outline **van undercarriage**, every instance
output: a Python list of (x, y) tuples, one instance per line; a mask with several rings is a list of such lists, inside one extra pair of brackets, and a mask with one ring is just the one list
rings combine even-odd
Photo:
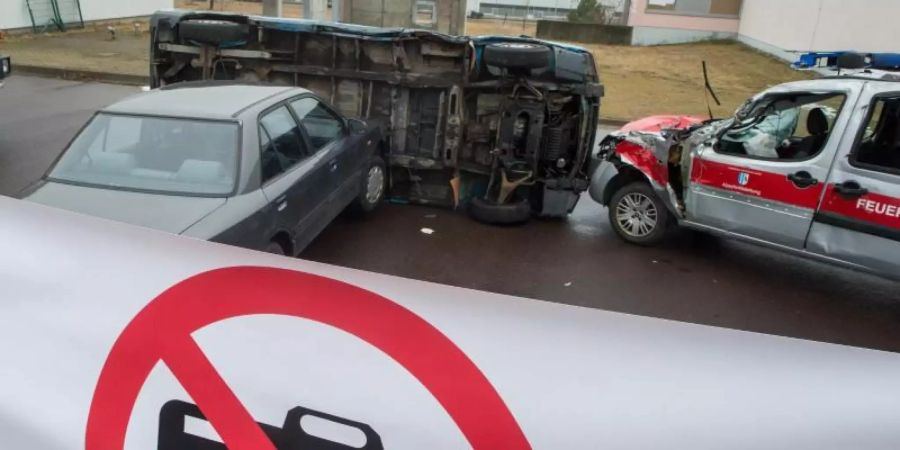
[(182, 11), (159, 11), (152, 19), (151, 87), (196, 80), (220, 80), (302, 86), (317, 93), (347, 115), (359, 117), (384, 129), (383, 152), (391, 167), (389, 191), (391, 200), (454, 207), (467, 205), (475, 217), (490, 222), (518, 222), (532, 215), (562, 217), (569, 213), (588, 184), (590, 151), (595, 133), (602, 90), (591, 54), (582, 49), (525, 38), (503, 37), (455, 37), (422, 30), (388, 29), (294, 20)]

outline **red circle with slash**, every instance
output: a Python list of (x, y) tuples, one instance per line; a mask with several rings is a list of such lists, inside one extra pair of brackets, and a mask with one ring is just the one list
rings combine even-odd
[(166, 364), (229, 448), (235, 450), (275, 450), (274, 446), (217, 371), (191, 336), (196, 330), (226, 319), (248, 315), (269, 314), (299, 317), (323, 323), (352, 334), (387, 354), (418, 379), (443, 407), (474, 449), (530, 449), (530, 445), (509, 409), (484, 374), (451, 340), (424, 319), (389, 299), (346, 283), (316, 275), (283, 269), (256, 267), (233, 267), (214, 270), (191, 277), (168, 289), (145, 306), (117, 338), (101, 371), (90, 406), (85, 439), (85, 450), (122, 450), (131, 414), (142, 387), (154, 366), (160, 361)]

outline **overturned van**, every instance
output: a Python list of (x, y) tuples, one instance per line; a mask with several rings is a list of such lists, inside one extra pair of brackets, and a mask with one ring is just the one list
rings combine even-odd
[(382, 150), (390, 165), (389, 195), (394, 201), (468, 207), (474, 218), (490, 223), (516, 223), (535, 215), (561, 218), (570, 212), (589, 183), (589, 160), (603, 91), (591, 53), (581, 48), (522, 37), (459, 37), (421, 30), (367, 27), (302, 20), (171, 10), (156, 13), (152, 18), (151, 76), (153, 88), (188, 80), (230, 80), (304, 86), (312, 90), (346, 114), (380, 125), (385, 135)]

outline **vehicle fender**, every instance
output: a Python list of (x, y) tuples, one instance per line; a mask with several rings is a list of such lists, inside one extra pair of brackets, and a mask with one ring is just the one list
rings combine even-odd
[(656, 182), (646, 173), (628, 162), (614, 162), (610, 160), (603, 160), (593, 173), (589, 190), (592, 199), (607, 207), (614, 193), (623, 186), (635, 181), (644, 182), (651, 186), (676, 220), (683, 219), (683, 213), (675, 205), (674, 192), (668, 184), (662, 185)]
[(600, 163), (592, 173), (589, 191), (591, 198), (598, 203), (606, 205), (611, 197), (612, 193), (607, 190), (615, 187), (611, 182), (619, 175), (619, 171), (611, 161), (604, 159)]

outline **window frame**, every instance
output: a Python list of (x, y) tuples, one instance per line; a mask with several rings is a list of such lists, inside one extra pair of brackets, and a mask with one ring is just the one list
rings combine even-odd
[(866, 109), (866, 117), (861, 123), (859, 128), (853, 141), (853, 145), (847, 156), (849, 164), (853, 167), (864, 170), (896, 176), (900, 176), (900, 168), (892, 168), (875, 164), (860, 162), (857, 158), (858, 151), (865, 133), (866, 127), (871, 119), (875, 109), (875, 104), (880, 100), (887, 98), (895, 99), (900, 104), (900, 91), (889, 91), (875, 94), (870, 99)]
[[(95, 112), (78, 130), (69, 140), (63, 150), (55, 158), (41, 177), (41, 181), (116, 191), (142, 193), (180, 197), (221, 198), (229, 198), (237, 195), (241, 182), (240, 176), (243, 168), (242, 160), (244, 155), (243, 140), (244, 134), (243, 123), (236, 118), (226, 119), (183, 116), (158, 114), (119, 112), (101, 110)], [(55, 178), (50, 175), (55, 169), (63, 157), (84, 131), (100, 115), (118, 116), (125, 117), (182, 120), (234, 124), (237, 128), (235, 147), (235, 165), (231, 192), (223, 193), (199, 193), (150, 189), (103, 185)]]
[[(671, 10), (651, 8), (649, 1), (644, 5), (644, 14), (654, 14), (675, 16), (690, 17), (706, 18), (730, 20), (738, 20), (741, 18), (745, 0), (741, 0), (738, 12), (734, 14), (700, 13), (696, 12), (682, 12)], [(677, 1), (678, 0), (673, 0), (673, 6)]]
[(719, 151), (719, 143), (727, 132), (732, 129), (734, 124), (723, 129), (717, 136), (716, 144), (713, 148), (713, 152), (720, 155), (758, 161), (764, 161), (790, 163), (807, 162), (817, 158), (831, 141), (833, 134), (833, 127), (838, 121), (846, 109), (849, 93), (845, 91), (836, 90), (834, 91), (820, 91), (814, 92), (808, 91), (786, 92), (772, 92), (757, 99), (753, 104), (754, 105), (768, 98), (791, 95), (803, 95), (832, 94), (835, 96), (843, 96), (842, 102), (832, 125), (832, 129), (829, 130), (828, 137), (820, 151), (815, 154), (805, 158), (799, 158), (788, 159), (757, 156), (746, 154), (738, 154)]
[(313, 148), (309, 134), (293, 107), (291, 103), (308, 98), (314, 100), (326, 110), (330, 114), (336, 118), (340, 127), (340, 132), (337, 137), (321, 147), (311, 152), (310, 156), (314, 155), (320, 151), (328, 148), (338, 142), (349, 134), (348, 127), (345, 117), (333, 108), (326, 102), (317, 96), (312, 94), (303, 94), (287, 100), (286, 103), (289, 109), (298, 125), (308, 144), (308, 149)]
[[(437, 0), (413, 0), (412, 22), (413, 28), (428, 29), (435, 29), (437, 26)], [(428, 3), (431, 7), (431, 21), (428, 23), (423, 23), (418, 20), (419, 10), (419, 5)]]
[[(293, 171), (314, 154), (309, 152), (310, 146), (309, 140), (297, 118), (289, 104), (290, 99), (286, 99), (278, 102), (266, 108), (259, 113), (256, 119), (257, 131), (257, 157), (260, 164), (256, 165), (259, 166), (260, 186), (266, 186), (279, 179), (285, 175)], [(283, 170), (277, 175), (267, 179), (263, 178), (261, 162), (263, 149), (261, 136), (264, 132), (271, 144), (273, 141), (271, 135), (262, 123), (262, 118), (282, 107), (284, 107), (293, 121), (300, 135), (301, 142), (304, 147), (303, 151), (304, 155), (296, 162)]]

